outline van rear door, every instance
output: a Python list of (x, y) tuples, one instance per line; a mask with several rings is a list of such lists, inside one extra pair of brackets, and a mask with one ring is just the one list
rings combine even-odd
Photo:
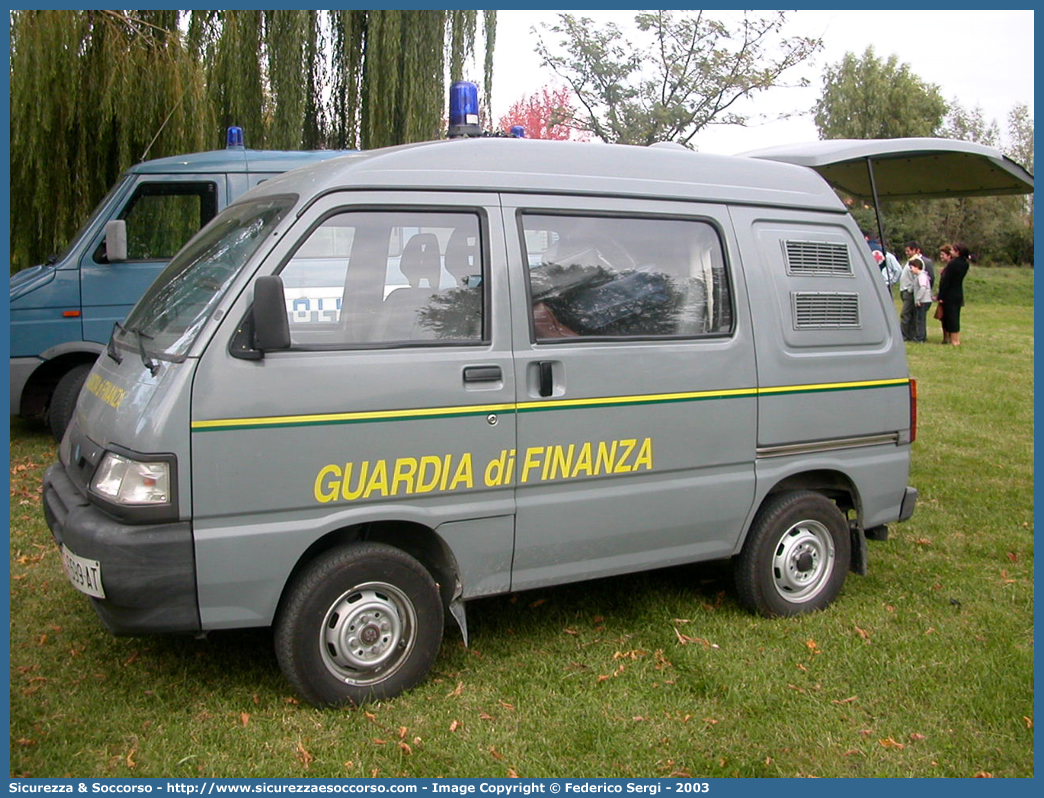
[(779, 146), (740, 153), (739, 156), (771, 160), (805, 166), (818, 172), (837, 190), (854, 197), (892, 200), (1033, 193), (1033, 175), (997, 150), (980, 144), (955, 140), (932, 138), (901, 138), (874, 140), (827, 140)]

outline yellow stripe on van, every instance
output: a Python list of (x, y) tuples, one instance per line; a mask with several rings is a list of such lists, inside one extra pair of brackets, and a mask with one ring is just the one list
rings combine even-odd
[(589, 398), (568, 400), (535, 401), (481, 405), (382, 411), (369, 411), (291, 416), (255, 417), (206, 420), (192, 422), (191, 429), (196, 432), (343, 424), (460, 417), (494, 413), (537, 412), (589, 408), (671, 403), (751, 397), (883, 388), (909, 385), (909, 378), (894, 379), (707, 391)]

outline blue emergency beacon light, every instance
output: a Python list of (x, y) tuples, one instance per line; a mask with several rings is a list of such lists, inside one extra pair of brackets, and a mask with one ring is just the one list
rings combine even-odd
[(458, 81), (451, 84), (449, 98), (449, 117), (448, 134), (449, 138), (464, 137), (474, 137), (481, 136), (482, 132), (479, 119), (478, 96), (478, 89), (475, 83), (465, 81)]
[(226, 149), (244, 149), (244, 138), (243, 129), (238, 126), (230, 126), (227, 131)]
[(524, 126), (520, 125), (515, 125), (510, 127), (510, 136), (514, 138), (526, 138), (526, 131)]

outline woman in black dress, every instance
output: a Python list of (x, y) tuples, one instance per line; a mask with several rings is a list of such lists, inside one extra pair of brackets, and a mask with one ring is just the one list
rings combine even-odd
[(943, 314), (942, 323), (944, 344), (960, 345), (960, 314), (964, 299), (963, 292), (963, 281), (969, 269), (968, 259), (969, 250), (963, 243), (958, 242), (952, 245), (953, 256), (949, 261), (940, 280), (938, 298)]

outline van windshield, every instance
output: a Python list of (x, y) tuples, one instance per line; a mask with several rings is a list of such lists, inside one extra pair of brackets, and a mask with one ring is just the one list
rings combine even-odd
[(245, 264), (293, 204), (293, 198), (284, 197), (234, 205), (225, 210), (198, 234), (179, 252), (142, 297), (119, 329), (131, 338), (122, 344), (163, 359), (180, 360), (185, 356), (212, 311)]

